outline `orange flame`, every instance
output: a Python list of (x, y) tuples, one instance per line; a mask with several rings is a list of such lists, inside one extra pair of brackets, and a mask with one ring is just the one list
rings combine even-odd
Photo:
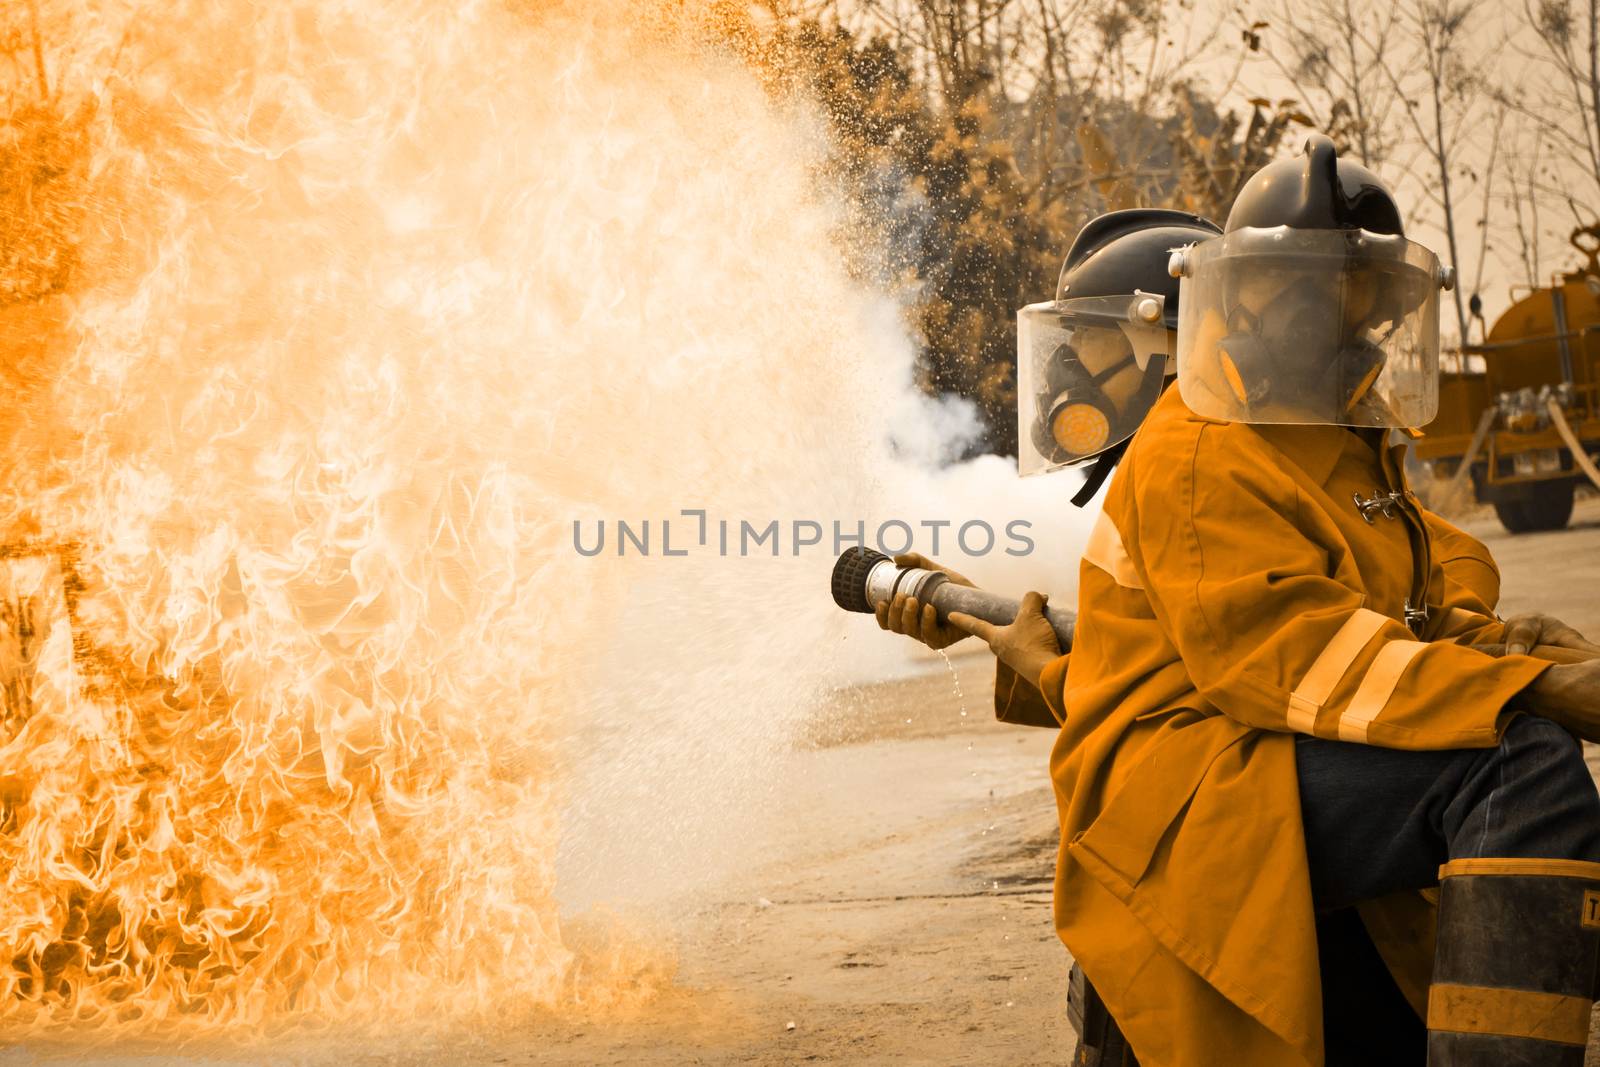
[[(0, 15), (0, 43), (14, 59), (1, 145), (0, 400), (7, 407), (0, 499), (0, 961), (0, 1024), (11, 1035), (69, 1027), (166, 1031), (306, 1019), (451, 1017), (578, 1000), (603, 1004), (650, 962), (612, 940), (589, 966), (578, 966), (558, 926), (553, 871), (559, 797), (551, 722), (573, 696), (563, 666), (592, 615), (619, 583), (558, 550), (567, 502), (591, 499), (568, 465), (597, 445), (569, 416), (586, 404), (585, 427), (640, 417), (636, 393), (592, 394), (588, 353), (558, 347), (598, 317), (652, 317), (577, 273), (594, 240), (620, 241), (664, 195), (607, 169), (608, 159), (681, 118), (658, 99), (646, 128), (579, 104), (599, 84), (637, 79), (641, 53), (683, 48), (673, 35), (704, 22), (665, 3), (639, 23), (630, 5), (208, 0), (47, 0)], [(540, 156), (578, 136), (574, 122), (614, 124), (574, 158), (616, 179), (611, 188), (541, 171)], [(787, 167), (788, 188), (759, 185), (781, 202), (803, 200), (803, 168)], [(809, 278), (814, 306), (835, 307), (844, 288)], [(693, 286), (696, 263), (656, 261), (640, 268), (684, 272), (672, 285)], [(748, 112), (754, 85), (719, 70), (717, 92), (734, 83)], [(710, 84), (700, 75), (661, 82), (668, 95)], [(720, 106), (705, 98), (686, 105), (695, 117)]]
[[(901, 387), (904, 356), (893, 312), (841, 266), (839, 210), (817, 191), (821, 125), (773, 104), (750, 71), (752, 27), (734, 4), (672, 0), (41, 0), (0, 10), (0, 326), (0, 1034), (258, 1031), (292, 1023), (512, 1018), (528, 1007), (613, 1011), (665, 981), (664, 956), (638, 937), (562, 930), (555, 893), (558, 844), (590, 900), (693, 856), (693, 874), (743, 861), (739, 825), (697, 834), (706, 811), (759, 815), (772, 764), (822, 684), (846, 623), (820, 593), (826, 559), (586, 560), (568, 547), (572, 520), (667, 515), (713, 503), (730, 518), (863, 516), (866, 470), (885, 464), (875, 399)], [(788, 603), (789, 640), (753, 626), (749, 589)], [(615, 725), (580, 758), (562, 749), (572, 720)]]

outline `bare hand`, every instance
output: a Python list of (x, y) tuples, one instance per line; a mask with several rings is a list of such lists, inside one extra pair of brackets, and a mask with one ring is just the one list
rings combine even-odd
[(1583, 635), (1567, 624), (1548, 615), (1535, 613), (1514, 616), (1506, 620), (1504, 641), (1506, 653), (1513, 655), (1526, 655), (1537, 645), (1552, 645), (1600, 655), (1600, 646), (1588, 641)]
[[(935, 650), (943, 649), (970, 636), (970, 632), (939, 619), (933, 604), (921, 604), (915, 599), (900, 592), (889, 602), (879, 602), (875, 607), (875, 614), (880, 628), (909, 636)], [(975, 587), (969, 579), (917, 553), (905, 553), (893, 557), (897, 566), (920, 568), (944, 574), (951, 583), (969, 587)]]
[(978, 636), (987, 642), (996, 657), (1038, 688), (1043, 669), (1062, 654), (1056, 633), (1043, 612), (1047, 597), (1039, 592), (1029, 592), (1023, 597), (1016, 619), (1007, 626), (997, 626), (981, 619), (959, 612), (949, 614), (949, 623)]
[(1548, 668), (1525, 692), (1530, 710), (1553, 720), (1584, 740), (1600, 741), (1600, 657), (1583, 663), (1555, 664)]

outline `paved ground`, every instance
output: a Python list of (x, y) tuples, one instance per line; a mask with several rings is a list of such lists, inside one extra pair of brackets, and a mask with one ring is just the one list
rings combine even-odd
[[(555, 1020), (530, 1028), (445, 1040), (429, 1048), (369, 1041), (331, 1053), (326, 1042), (245, 1055), (192, 1049), (181, 1056), (122, 1049), (107, 1058), (36, 1047), (0, 1052), (0, 1067), (51, 1059), (76, 1063), (330, 1061), (351, 1065), (384, 1063), (527, 1064), (807, 1063), (1065, 1064), (1076, 1041), (1066, 1021), (1063, 989), (1069, 961), (1050, 928), (1049, 887), (1055, 844), (1055, 815), (1046, 777), (1048, 733), (993, 724), (987, 702), (991, 663), (986, 654), (956, 660), (959, 691), (946, 671), (863, 691), (816, 733), (794, 779), (790, 821), (778, 830), (765, 854), (771, 858), (680, 929), (677, 989), (628, 1020), (600, 1024)], [(1600, 630), (1600, 499), (1582, 500), (1570, 529), (1555, 533), (1509, 538), (1490, 514), (1465, 524), (1490, 543), (1503, 567), (1505, 611), (1546, 610), (1596, 636)]]

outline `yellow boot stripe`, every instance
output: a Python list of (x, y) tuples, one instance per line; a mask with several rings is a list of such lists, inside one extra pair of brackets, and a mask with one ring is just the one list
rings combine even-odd
[(1587, 1043), (1592, 1002), (1588, 998), (1521, 990), (1442, 984), (1435, 984), (1430, 991), (1427, 1021), (1429, 1030), (1506, 1036), (1580, 1046)]
[(1463, 858), (1454, 860), (1440, 867), (1438, 874), (1441, 879), (1453, 876), (1478, 875), (1544, 876), (1588, 878), (1600, 880), (1600, 862), (1564, 859), (1510, 858)]

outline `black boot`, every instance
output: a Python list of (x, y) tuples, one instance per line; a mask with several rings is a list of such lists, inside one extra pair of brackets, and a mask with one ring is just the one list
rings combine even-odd
[(1437, 1067), (1582, 1067), (1600, 960), (1600, 863), (1572, 860), (1506, 859), (1458, 859), (1441, 868), (1438, 939), (1428, 1013), (1428, 1065)]
[(1116, 1023), (1078, 965), (1074, 962), (1069, 974), (1068, 1005), (1069, 1019), (1079, 1035), (1079, 1045), (1072, 1062), (1073, 1067), (1138, 1067), (1137, 1061)]

